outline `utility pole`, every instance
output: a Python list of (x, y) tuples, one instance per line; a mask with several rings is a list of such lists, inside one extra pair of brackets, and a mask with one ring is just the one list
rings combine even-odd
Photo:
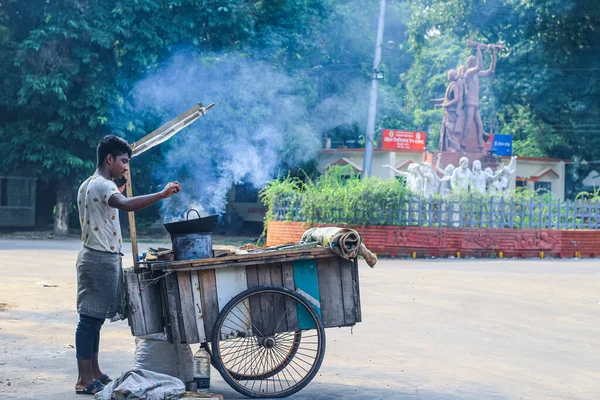
[(385, 17), (386, 0), (381, 0), (380, 10), (377, 34), (374, 63), (373, 66), (370, 98), (366, 134), (366, 138), (362, 176), (364, 178), (371, 175), (374, 135), (376, 114), (377, 108), (378, 86), (378, 82), (380, 71), (383, 36)]

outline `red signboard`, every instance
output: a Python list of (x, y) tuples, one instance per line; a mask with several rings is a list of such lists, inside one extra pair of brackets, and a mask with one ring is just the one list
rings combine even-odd
[(382, 133), (382, 148), (386, 149), (407, 150), (419, 150), (423, 151), (425, 149), (426, 141), (426, 132), (412, 132), (408, 131), (384, 129)]

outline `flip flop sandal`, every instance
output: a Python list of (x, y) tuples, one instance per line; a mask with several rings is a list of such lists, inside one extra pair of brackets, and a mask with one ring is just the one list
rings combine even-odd
[(104, 389), (104, 386), (100, 381), (96, 380), (91, 384), (87, 386), (82, 390), (76, 390), (76, 394), (94, 395)]
[(96, 380), (100, 382), (104, 385), (106, 385), (111, 382), (112, 382), (112, 380), (109, 376), (105, 374), (100, 378)]

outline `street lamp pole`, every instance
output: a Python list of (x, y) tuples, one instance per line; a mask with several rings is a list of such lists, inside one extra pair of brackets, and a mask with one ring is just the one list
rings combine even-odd
[(371, 175), (374, 134), (377, 104), (378, 90), (378, 82), (380, 71), (383, 37), (385, 17), (386, 0), (381, 0), (380, 10), (377, 34), (374, 63), (373, 66), (369, 106), (367, 123), (365, 149), (364, 152), (364, 159), (362, 175), (363, 178), (367, 177)]

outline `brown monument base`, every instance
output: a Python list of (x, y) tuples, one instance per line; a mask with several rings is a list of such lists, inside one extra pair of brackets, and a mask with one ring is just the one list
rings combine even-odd
[[(501, 164), (501, 157), (493, 155), (490, 155), (478, 152), (469, 152), (465, 153), (444, 151), (442, 153), (441, 168), (443, 169), (450, 164), (454, 165), (454, 167), (458, 167), (460, 158), (467, 157), (469, 161), (469, 168), (472, 168), (473, 161), (480, 160), (483, 169), (488, 168), (488, 167), (495, 171), (497, 167)], [(432, 168), (435, 168), (437, 161), (437, 156), (440, 152), (433, 153), (429, 152), (424, 154), (424, 161), (431, 163)]]

